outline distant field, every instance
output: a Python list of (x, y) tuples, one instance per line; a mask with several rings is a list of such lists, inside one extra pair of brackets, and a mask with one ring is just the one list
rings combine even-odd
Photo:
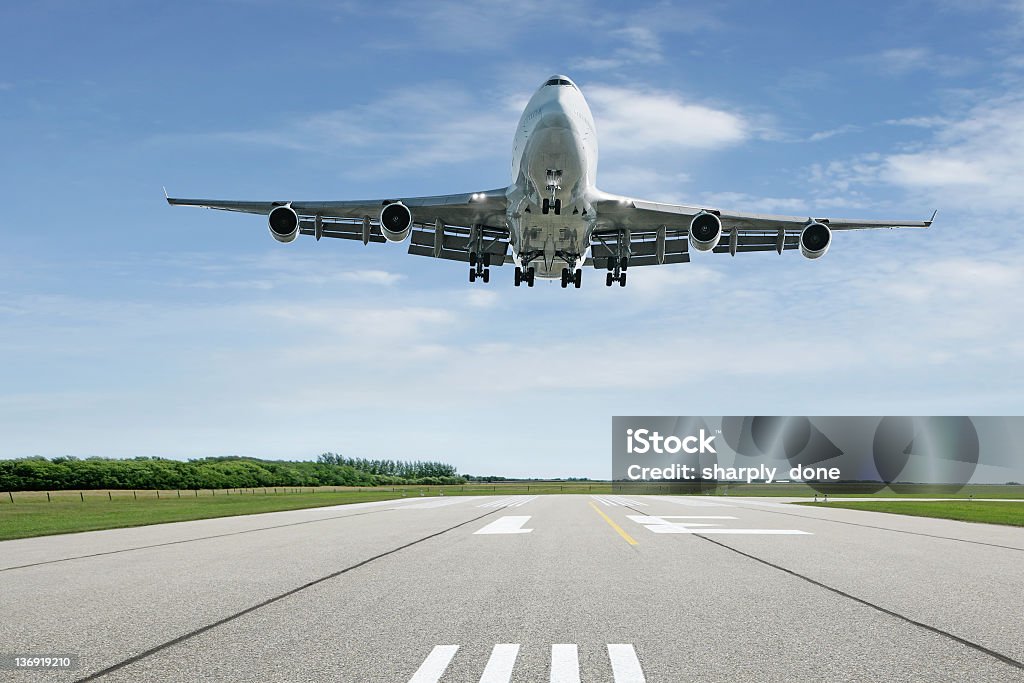
[[(416, 496), (552, 494), (560, 493), (641, 495), (673, 493), (673, 487), (662, 485), (631, 486), (601, 482), (507, 482), (491, 484), (476, 483), (454, 486), (437, 486), (274, 488), (187, 491), (111, 490), (0, 493), (0, 540), (238, 515), (251, 514)], [(1024, 486), (988, 486), (974, 485), (952, 494), (926, 486), (916, 487), (911, 493), (895, 494), (887, 489), (873, 495), (880, 496), (986, 498), (1024, 498)], [(763, 484), (721, 486), (705, 495), (771, 496), (812, 496), (815, 490), (800, 484), (767, 485)], [(872, 496), (857, 485), (849, 489), (829, 495), (833, 501), (842, 496)]]
[(159, 500), (151, 490), (135, 501), (130, 492), (111, 492), (111, 501), (105, 492), (85, 492), (83, 504), (77, 492), (69, 496), (67, 491), (52, 497), (53, 502), (47, 502), (44, 493), (41, 499), (21, 500), (19, 496), (28, 494), (15, 494), (16, 504), (0, 505), (0, 540), (134, 526), (287, 510), (350, 503), (400, 498), (401, 494), (374, 492), (309, 493), (278, 495), (224, 495), (195, 497), (192, 492), (184, 492), (179, 500), (173, 492), (163, 492)]
[(299, 509), (351, 503), (425, 496), (448, 495), (481, 495), (610, 492), (610, 484), (569, 482), (514, 485), (493, 485), (441, 487), (411, 486), (363, 488), (273, 488), (190, 491), (77, 491), (4, 493), (0, 499), (0, 540), (86, 531)]
[(983, 500), (967, 501), (917, 501), (911, 500), (902, 501), (839, 501), (827, 503), (798, 503), (796, 504), (820, 507), (835, 507), (898, 514), (1017, 526), (1024, 526), (1024, 503), (1007, 501), (987, 501)]

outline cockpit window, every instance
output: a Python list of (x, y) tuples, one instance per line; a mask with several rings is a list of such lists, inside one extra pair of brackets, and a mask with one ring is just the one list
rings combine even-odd
[(546, 86), (555, 85), (559, 85), (574, 86), (571, 82), (565, 79), (555, 78), (548, 80), (544, 85)]

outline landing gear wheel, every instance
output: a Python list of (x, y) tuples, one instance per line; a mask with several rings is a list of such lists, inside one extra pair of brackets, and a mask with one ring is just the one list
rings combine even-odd
[(484, 283), (489, 283), (489, 269), (484, 269), (482, 272), (482, 279)]
[(475, 269), (471, 269), (469, 272), (469, 280), (471, 283), (476, 281), (477, 274)]
[(532, 266), (527, 269), (527, 282), (528, 286), (532, 288), (535, 282), (535, 270)]
[(517, 287), (521, 286), (523, 279), (523, 270), (517, 267), (514, 274), (514, 285)]
[(555, 199), (554, 202), (554, 212), (556, 215), (560, 215), (561, 211), (561, 199)]
[(568, 269), (563, 269), (561, 273), (561, 288), (567, 288), (569, 282), (570, 276)]
[(626, 285), (626, 273), (622, 273), (619, 277), (619, 283), (620, 287), (625, 287)]
[(550, 210), (550, 204), (548, 199), (544, 197), (542, 204), (542, 214), (548, 214)]
[(477, 253), (475, 251), (471, 251), (469, 255), (469, 262), (470, 266), (476, 266), (478, 261)]
[(606, 276), (606, 285), (607, 287), (611, 287), (613, 283), (613, 279), (614, 277), (613, 275), (610, 271)]
[(624, 256), (620, 258), (619, 266), (620, 265), (621, 270), (626, 270), (628, 265), (628, 258)]
[(489, 267), (491, 264), (491, 256), (488, 252), (483, 255), (483, 264), (485, 268)]
[(614, 270), (615, 268), (616, 259), (613, 257), (609, 257), (607, 260), (607, 270), (610, 272)]
[(577, 269), (572, 277), (573, 281), (574, 287), (578, 289), (581, 288), (582, 269)]

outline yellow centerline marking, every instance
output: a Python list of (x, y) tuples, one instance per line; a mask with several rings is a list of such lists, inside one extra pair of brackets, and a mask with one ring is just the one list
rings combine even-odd
[(590, 506), (630, 545), (636, 545), (639, 543), (633, 538), (614, 521), (602, 511), (592, 502), (589, 502)]

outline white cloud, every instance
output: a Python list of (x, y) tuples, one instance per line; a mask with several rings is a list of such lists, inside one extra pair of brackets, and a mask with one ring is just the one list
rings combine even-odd
[(296, 152), (332, 157), (343, 156), (349, 160), (346, 172), (362, 177), (392, 172), (397, 168), (411, 168), (460, 163), (509, 153), (510, 137), (521, 109), (514, 108), (516, 98), (505, 95), (496, 97), (487, 89), (470, 89), (461, 84), (436, 82), (401, 87), (371, 101), (341, 109), (298, 116), (275, 127), (221, 132), (195, 136), (164, 136), (158, 138), (178, 143), (183, 139), (211, 140), (263, 147), (277, 147)]
[(957, 119), (930, 118), (926, 121), (934, 136), (931, 140), (911, 151), (888, 154), (869, 154), (844, 162), (837, 162), (815, 169), (815, 173), (827, 183), (843, 191), (857, 185), (888, 183), (926, 194), (942, 208), (960, 208), (983, 211), (1018, 209), (1024, 180), (1024, 97), (1011, 96), (985, 100)]
[(885, 50), (866, 56), (860, 60), (876, 69), (893, 76), (905, 76), (915, 72), (928, 71), (947, 77), (960, 76), (976, 67), (975, 61), (968, 58), (937, 54), (929, 48), (921, 47), (902, 47)]
[(714, 150), (738, 144), (750, 136), (751, 126), (741, 115), (703, 105), (685, 102), (676, 94), (656, 91), (603, 85), (590, 85), (587, 90), (587, 96), (595, 112), (596, 123), (603, 147), (639, 152), (668, 147), (699, 150)]

